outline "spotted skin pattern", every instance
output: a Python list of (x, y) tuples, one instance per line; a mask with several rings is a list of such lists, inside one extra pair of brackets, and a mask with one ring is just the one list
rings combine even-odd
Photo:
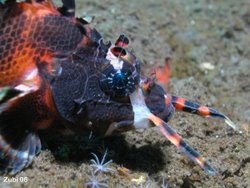
[[(2, 12), (0, 26), (0, 62), (1, 60), (0, 69), (0, 87), (5, 85), (14, 86), (18, 84), (24, 80), (26, 75), (32, 70), (36, 68), (37, 64), (42, 63), (52, 64), (52, 58), (56, 56), (61, 56), (70, 53), (75, 49), (82, 39), (82, 35), (79, 29), (75, 25), (69, 18), (60, 16), (59, 12), (48, 3), (44, 2), (45, 3), (36, 3), (32, 4), (28, 3), (20, 3), (12, 5), (10, 12), (6, 10), (6, 12)], [(47, 66), (48, 69), (52, 69), (52, 67)]]

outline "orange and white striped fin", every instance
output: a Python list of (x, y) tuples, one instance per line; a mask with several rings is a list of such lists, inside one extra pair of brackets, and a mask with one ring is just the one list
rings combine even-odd
[(234, 129), (238, 129), (237, 125), (232, 122), (228, 117), (214, 109), (209, 107), (197, 104), (198, 103), (191, 102), (183, 98), (175, 96), (172, 96), (172, 101), (171, 101), (176, 110), (184, 111), (190, 113), (200, 115), (198, 116), (217, 118), (224, 119), (224, 120), (228, 125)]
[[(185, 154), (192, 160), (198, 164), (204, 171), (211, 175), (216, 175), (217, 173), (215, 169), (209, 165), (209, 163), (204, 159), (203, 159), (199, 153), (185, 142), (180, 135), (176, 133), (176, 131), (171, 128), (167, 123), (160, 118), (153, 114), (152, 114), (148, 108), (145, 103), (145, 99), (141, 88), (138, 88), (134, 93), (130, 95), (130, 100), (133, 107), (133, 110), (135, 114), (135, 118), (134, 121), (135, 123), (140, 122), (144, 122), (145, 124), (145, 119), (151, 120), (155, 126), (159, 127), (160, 130), (166, 138)], [(145, 128), (146, 128), (150, 126), (145, 126)]]
[(179, 149), (185, 154), (193, 161), (199, 165), (204, 171), (210, 175), (216, 175), (217, 173), (215, 169), (193, 148), (186, 143), (179, 134), (177, 134), (175, 130), (171, 128), (168, 124), (158, 117), (152, 114), (148, 117), (157, 127), (158, 127), (165, 137)]

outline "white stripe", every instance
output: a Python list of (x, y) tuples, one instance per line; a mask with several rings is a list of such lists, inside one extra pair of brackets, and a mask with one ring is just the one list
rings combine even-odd
[(130, 95), (130, 98), (134, 113), (134, 125), (136, 129), (140, 129), (149, 128), (150, 126), (150, 122), (148, 119), (148, 118), (151, 113), (149, 109), (146, 105), (145, 103), (145, 99), (142, 92), (141, 88), (138, 88), (135, 92)]

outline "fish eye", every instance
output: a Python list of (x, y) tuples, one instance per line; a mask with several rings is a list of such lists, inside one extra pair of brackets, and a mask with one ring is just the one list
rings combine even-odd
[(130, 95), (136, 88), (136, 85), (138, 85), (139, 79), (139, 74), (136, 74), (134, 69), (135, 69), (132, 65), (128, 63), (124, 63), (122, 69), (118, 70), (115, 70), (113, 66), (111, 65), (107, 67), (102, 71), (102, 75), (100, 79), (100, 85), (103, 91), (112, 97), (118, 97), (118, 98), (122, 97), (126, 97)]

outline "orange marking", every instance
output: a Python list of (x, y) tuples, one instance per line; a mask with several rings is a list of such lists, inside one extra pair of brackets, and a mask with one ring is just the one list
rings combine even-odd
[(195, 157), (196, 162), (203, 168), (205, 163), (205, 160), (201, 157)]
[(182, 140), (181, 135), (180, 137), (177, 133), (174, 135), (170, 135), (162, 126), (160, 129), (164, 136), (178, 148), (180, 147), (180, 141)]
[(169, 95), (165, 95), (165, 104), (168, 106), (171, 102), (171, 98), (173, 98)]
[(125, 42), (119, 41), (116, 45), (118, 46), (127, 47), (128, 46)]
[(150, 82), (145, 82), (141, 84), (142, 90), (146, 92), (147, 91), (149, 90)]
[(163, 126), (163, 121), (159, 118), (156, 116), (152, 114), (148, 117), (156, 126)]
[(39, 16), (42, 16), (54, 13), (55, 14), (60, 15), (60, 14), (55, 7), (51, 1), (49, 2), (45, 2), (39, 3), (35, 2), (29, 3), (24, 2), (18, 3), (18, 7), (26, 11), (28, 10), (31, 11), (32, 14), (35, 14)]
[(170, 134), (169, 139), (178, 149), (180, 146), (180, 142), (182, 138), (177, 134), (173, 135), (171, 135)]
[(202, 116), (209, 116), (210, 114), (209, 108), (205, 106), (200, 106), (198, 109), (198, 114)]
[(57, 112), (53, 98), (53, 97), (49, 84), (46, 84), (46, 90), (43, 97), (44, 99), (45, 104), (47, 105), (54, 114), (57, 113)]
[(166, 58), (165, 60), (165, 64), (164, 67), (159, 66), (159, 67), (156, 68), (155, 72), (158, 83), (159, 82), (163, 84), (167, 84), (169, 82), (170, 72), (170, 64), (171, 60), (170, 58)]
[(156, 70), (156, 77), (158, 82), (166, 84), (164, 83), (168, 83), (169, 77), (168, 73), (166, 73), (166, 70), (164, 68), (160, 67), (159, 66)]
[(182, 110), (185, 106), (185, 101), (187, 101), (183, 98), (177, 98), (175, 102), (174, 103), (174, 107), (178, 110)]
[[(15, 8), (19, 13), (21, 8), (22, 11), (19, 16), (24, 23), (21, 27), (19, 24), (15, 29), (13, 26), (16, 21), (15, 19), (12, 19), (14, 23), (10, 27), (10, 32), (20, 32), (20, 37), (18, 38), (12, 37), (12, 41), (8, 42), (5, 46), (5, 56), (0, 59), (1, 63), (0, 64), (0, 69), (2, 70), (0, 73), (0, 87), (7, 85), (11, 86), (15, 86), (21, 83), (25, 80), (25, 76), (31, 71), (36, 68), (36, 58), (39, 57), (41, 61), (43, 61), (48, 58), (51, 54), (47, 49), (38, 50), (40, 46), (32, 47), (32, 44), (39, 45), (33, 41), (31, 41), (30, 36), (34, 29), (34, 22), (44, 21), (43, 17), (49, 14), (59, 15), (59, 12), (55, 14), (56, 8), (55, 10), (47, 3), (42, 4), (34, 2), (35, 3), (26, 3), (22, 2), (17, 4)], [(1, 28), (2, 31), (4, 31), (3, 37), (9, 34), (6, 32), (6, 28)]]
[(173, 135), (169, 134), (163, 127), (164, 122), (159, 118), (156, 116), (152, 114), (152, 115), (149, 116), (149, 118), (155, 125), (160, 127), (160, 130), (164, 135), (168, 139), (178, 148), (180, 147), (180, 142), (182, 138), (176, 133)]

